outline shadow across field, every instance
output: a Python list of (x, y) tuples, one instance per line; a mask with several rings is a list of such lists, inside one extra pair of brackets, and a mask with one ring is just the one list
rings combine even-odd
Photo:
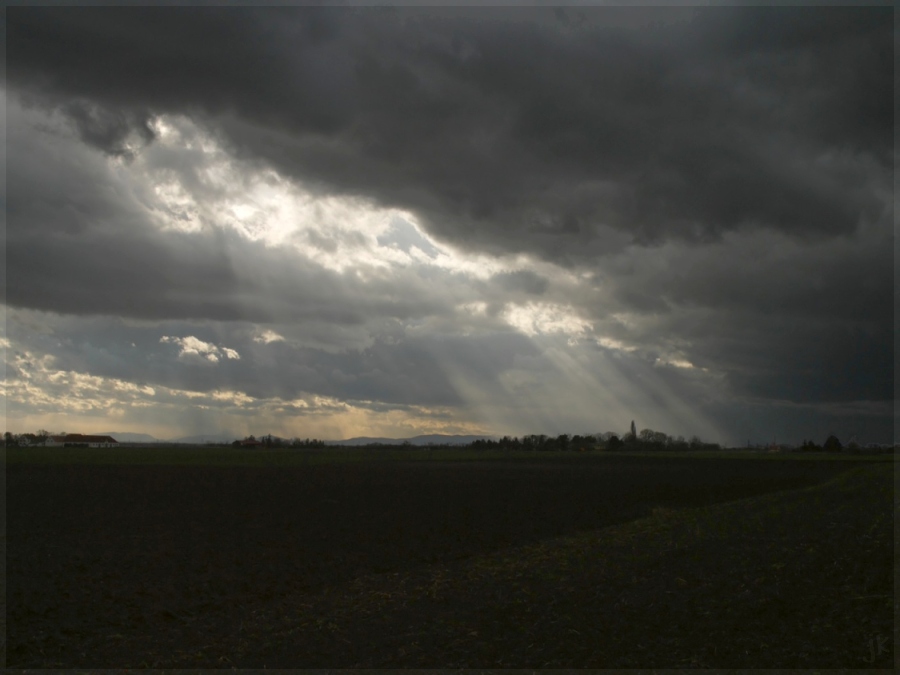
[[(339, 651), (291, 651), (286, 643), (239, 648), (247, 636), (243, 629), (271, 613), (288, 597), (297, 605), (357, 580), (404, 574), (430, 574), (440, 566), (630, 521), (664, 508), (696, 507), (819, 483), (853, 467), (847, 463), (623, 457), (599, 461), (497, 460), (476, 462), (390, 461), (283, 467), (8, 465), (8, 663), (10, 667), (195, 667), (262, 666), (267, 653), (281, 660), (280, 667), (347, 667)], [(303, 630), (315, 632), (328, 624), (328, 613)], [(401, 655), (376, 665), (403, 665), (410, 662)], [(380, 639), (378, 621), (368, 624), (375, 644)], [(281, 639), (309, 644), (288, 633)]]

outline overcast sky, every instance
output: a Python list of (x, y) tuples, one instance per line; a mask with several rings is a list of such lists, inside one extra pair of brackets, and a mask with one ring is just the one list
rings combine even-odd
[(627, 431), (629, 424), (729, 444), (855, 437), (861, 442), (892, 442), (894, 418), (893, 17), (891, 8), (615, 8), (492, 8), (11, 7), (6, 10), (5, 379), (7, 427), (12, 431), (141, 431), (163, 438), (220, 431), (334, 439), (360, 435), (407, 437), (421, 433), (549, 434)]

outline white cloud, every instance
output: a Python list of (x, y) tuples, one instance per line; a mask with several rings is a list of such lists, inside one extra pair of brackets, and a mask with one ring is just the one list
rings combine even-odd
[(597, 339), (597, 343), (604, 348), (621, 351), (632, 352), (637, 349), (635, 346), (627, 344), (619, 340), (608, 337), (601, 337)]
[[(9, 403), (7, 418), (10, 430), (17, 433), (45, 428), (55, 431), (94, 433), (101, 431), (134, 431), (150, 433), (160, 438), (207, 433), (212, 429), (232, 429), (235, 436), (270, 433), (285, 437), (312, 437), (332, 439), (363, 435), (404, 437), (425, 433), (485, 433), (458, 411), (441, 407), (411, 406), (388, 406), (372, 401), (344, 401), (334, 397), (305, 393), (291, 397), (256, 397), (236, 389), (222, 387), (206, 392), (160, 386), (141, 385), (117, 378), (92, 375), (56, 368), (51, 356), (18, 349), (7, 365), (16, 375), (0, 381), (0, 397)], [(187, 338), (174, 338), (162, 341), (176, 343)]]
[(673, 357), (658, 357), (653, 365), (658, 366), (663, 366), (670, 365), (677, 368), (688, 369), (693, 369), (695, 366), (689, 361), (683, 358)]
[(284, 341), (285, 339), (283, 336), (269, 329), (267, 329), (252, 339), (256, 342), (266, 344), (277, 341)]
[(555, 333), (562, 333), (573, 337), (582, 336), (592, 325), (577, 315), (572, 307), (545, 303), (527, 303), (523, 305), (510, 305), (502, 314), (504, 320), (511, 326), (532, 337), (540, 334)]
[(213, 363), (218, 363), (221, 356), (231, 359), (240, 359), (240, 355), (236, 350), (225, 347), (218, 347), (215, 345), (201, 340), (193, 336), (178, 337), (172, 336), (164, 336), (160, 338), (160, 343), (171, 343), (179, 345), (182, 348), (178, 355), (179, 359), (203, 358)]

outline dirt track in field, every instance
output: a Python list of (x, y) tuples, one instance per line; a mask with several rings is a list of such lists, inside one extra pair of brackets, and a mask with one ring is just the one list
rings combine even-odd
[[(118, 667), (187, 665), (184, 655), (199, 654), (190, 665), (227, 668), (226, 654), (203, 654), (204, 646), (239, 642), (244, 621), (285, 597), (302, 598), (366, 575), (404, 573), (631, 520), (649, 513), (654, 506), (700, 506), (819, 483), (850, 468), (847, 462), (789, 462), (621, 457), (579, 461), (385, 462), (281, 468), (41, 466), (11, 465), (7, 468), (8, 540), (8, 666), (13, 667)], [(290, 663), (281, 667), (337, 666), (341, 663)], [(370, 629), (378, 640), (377, 622)]]

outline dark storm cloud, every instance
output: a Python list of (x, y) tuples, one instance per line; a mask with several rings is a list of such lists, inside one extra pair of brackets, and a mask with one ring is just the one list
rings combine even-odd
[(149, 143), (156, 137), (149, 123), (149, 119), (146, 115), (140, 116), (130, 115), (97, 107), (85, 102), (76, 100), (62, 106), (62, 110), (75, 124), (81, 138), (84, 142), (113, 156), (132, 157), (135, 151), (128, 146), (129, 135), (135, 134), (142, 143)]
[[(429, 294), (429, 286), (384, 276), (361, 279), (331, 271), (290, 249), (250, 241), (230, 229), (211, 225), (197, 232), (163, 231), (149, 219), (158, 207), (147, 201), (146, 185), (127, 185), (94, 154), (77, 148), (59, 129), (31, 129), (24, 125), (22, 110), (11, 104), (11, 123), (19, 129), (8, 142), (8, 187), (7, 276), (6, 301), (11, 305), (69, 314), (110, 315), (148, 319), (209, 319), (221, 321), (306, 322), (314, 333), (316, 324), (358, 327), (363, 334), (369, 322), (450, 312), (443, 299)], [(196, 169), (182, 170), (183, 182), (195, 179)], [(183, 154), (172, 163), (189, 164)]]
[(493, 276), (490, 280), (491, 283), (495, 283), (501, 288), (507, 291), (514, 292), (519, 292), (531, 295), (541, 295), (545, 293), (549, 285), (549, 283), (547, 279), (529, 270), (520, 270), (518, 271), (501, 273)]
[[(739, 227), (771, 227), (810, 237), (850, 232), (879, 206), (865, 190), (842, 189), (842, 168), (816, 165), (816, 156), (833, 147), (874, 154), (885, 168), (892, 136), (892, 26), (889, 8), (673, 8), (667, 9), (583, 8), (576, 28), (549, 9), (496, 9), (487, 13), (461, 9), (285, 8), (266, 10), (191, 8), (64, 9), (12, 8), (9, 12), (9, 79), (17, 86), (47, 97), (87, 97), (117, 111), (117, 123), (154, 112), (199, 112), (219, 121), (237, 150), (334, 190), (353, 192), (420, 211), (437, 234), (461, 242), (575, 260), (606, 226), (627, 230), (639, 242), (669, 238), (707, 239)], [(294, 151), (264, 136), (276, 131), (295, 138)], [(555, 231), (566, 243), (547, 246), (540, 234)], [(785, 167), (780, 149), (800, 159)]]
[(753, 313), (731, 313), (717, 316), (711, 314), (701, 330), (681, 331), (683, 337), (691, 336), (692, 346), (687, 352), (695, 365), (725, 370), (734, 391), (760, 398), (801, 402), (828, 402), (847, 400), (887, 400), (891, 398), (893, 385), (892, 362), (892, 339), (889, 333), (856, 324), (837, 324), (827, 321), (782, 315), (766, 320)]
[[(796, 243), (782, 236), (744, 237), (710, 247), (671, 246), (630, 256), (621, 267), (611, 270), (617, 283), (595, 312), (599, 318), (604, 312), (638, 310), (649, 322), (637, 331), (650, 344), (665, 346), (669, 339), (695, 365), (726, 373), (735, 390), (761, 397), (797, 401), (886, 400), (892, 397), (893, 319), (893, 248), (890, 226), (886, 221), (863, 237), (837, 239), (812, 245)], [(612, 337), (628, 339), (629, 331), (622, 331)]]
[[(189, 318), (228, 321), (282, 322), (305, 321), (352, 326), (365, 324), (371, 317), (412, 317), (446, 312), (440, 301), (429, 297), (417, 287), (399, 296), (391, 280), (371, 283), (351, 279), (308, 262), (298, 264), (296, 256), (239, 241), (237, 236), (213, 233), (206, 236), (171, 234), (164, 240), (143, 232), (121, 234), (98, 234), (92, 236), (41, 238), (39, 233), (9, 237), (8, 276), (15, 281), (7, 289), (7, 302), (14, 306), (77, 314), (108, 314), (139, 318)], [(39, 253), (43, 273), (35, 270), (35, 256)]]

